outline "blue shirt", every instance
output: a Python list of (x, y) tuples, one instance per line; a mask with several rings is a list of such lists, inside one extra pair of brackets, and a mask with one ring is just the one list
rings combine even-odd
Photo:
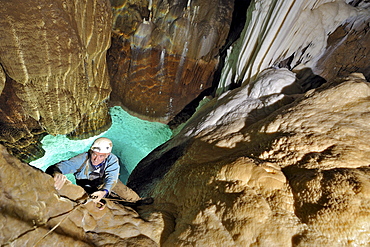
[[(64, 174), (69, 174), (73, 173), (76, 179), (89, 179), (89, 175), (94, 171), (94, 167), (91, 163), (88, 152), (85, 152), (73, 157), (68, 160), (62, 161), (54, 165)], [(104, 168), (105, 170), (103, 174), (103, 179), (104, 183), (101, 190), (106, 190), (110, 193), (112, 189), (116, 183), (119, 177), (119, 173), (120, 169), (119, 162), (117, 156), (111, 153), (106, 159)]]

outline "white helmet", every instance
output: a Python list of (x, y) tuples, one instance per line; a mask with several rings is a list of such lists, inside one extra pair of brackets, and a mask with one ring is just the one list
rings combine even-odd
[(111, 153), (113, 145), (111, 140), (107, 138), (102, 137), (97, 139), (96, 139), (92, 145), (90, 149), (99, 153)]

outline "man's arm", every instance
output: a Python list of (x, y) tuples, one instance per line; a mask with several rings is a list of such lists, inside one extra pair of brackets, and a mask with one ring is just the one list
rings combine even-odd
[(55, 165), (51, 165), (53, 166), (48, 167), (45, 172), (53, 177), (55, 182), (54, 185), (55, 189), (60, 190), (63, 186), (64, 184), (67, 179), (65, 175), (63, 175), (59, 168)]
[(50, 175), (54, 177), (54, 182), (55, 180), (54, 187), (58, 190), (60, 190), (63, 186), (65, 182), (67, 179), (65, 175), (63, 174), (67, 174), (76, 172), (86, 160), (87, 154), (83, 153), (76, 156), (75, 156), (68, 160), (62, 161), (47, 168), (45, 172)]

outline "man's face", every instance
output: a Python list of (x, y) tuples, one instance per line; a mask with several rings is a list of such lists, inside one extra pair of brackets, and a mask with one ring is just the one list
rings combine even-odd
[(99, 153), (95, 151), (92, 151), (90, 161), (91, 159), (91, 163), (95, 166), (96, 166), (103, 162), (109, 155), (110, 154), (103, 153)]

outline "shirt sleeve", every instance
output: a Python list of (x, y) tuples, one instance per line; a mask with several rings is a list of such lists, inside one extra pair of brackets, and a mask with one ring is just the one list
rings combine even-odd
[(108, 157), (107, 162), (107, 166), (105, 171), (104, 184), (102, 188), (102, 190), (108, 190), (109, 192), (109, 194), (119, 178), (119, 174), (120, 168), (119, 161), (117, 157), (114, 155), (112, 154)]
[(87, 153), (83, 153), (69, 159), (69, 160), (62, 161), (54, 165), (54, 166), (60, 170), (62, 174), (68, 174), (75, 173), (82, 165), (87, 159), (88, 154)]

